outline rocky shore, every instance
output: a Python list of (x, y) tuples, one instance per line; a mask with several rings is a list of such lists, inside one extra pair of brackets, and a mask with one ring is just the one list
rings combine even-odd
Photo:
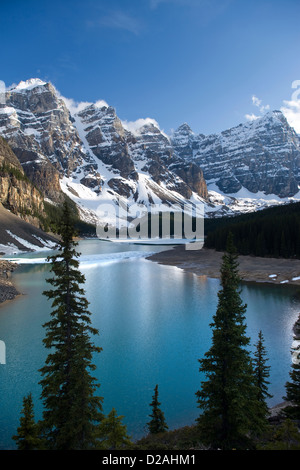
[(0, 260), (0, 303), (10, 300), (12, 300), (20, 294), (17, 290), (13, 284), (11, 280), (11, 273), (17, 268), (17, 264), (4, 260)]
[[(239, 273), (243, 281), (276, 283), (274, 284), (300, 285), (300, 260), (296, 259), (266, 258), (250, 256), (239, 256)], [(179, 245), (170, 250), (157, 253), (147, 258), (160, 264), (176, 266), (188, 272), (207, 277), (216, 278), (220, 278), (220, 269), (223, 253), (211, 249), (187, 250), (183, 245)]]

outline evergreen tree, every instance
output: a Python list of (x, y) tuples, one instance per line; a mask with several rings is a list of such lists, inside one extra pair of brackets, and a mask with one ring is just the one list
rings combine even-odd
[(274, 426), (273, 430), (273, 434), (267, 443), (262, 445), (259, 450), (300, 450), (300, 436), (297, 425), (289, 419), (286, 419), (279, 425)]
[(268, 393), (268, 380), (269, 375), (270, 367), (265, 364), (267, 363), (266, 350), (264, 344), (264, 338), (261, 330), (258, 335), (258, 340), (256, 344), (256, 350), (254, 354), (255, 357), (254, 362), (254, 371), (257, 389), (258, 389), (258, 400), (261, 402), (263, 411), (265, 416), (267, 416), (269, 411), (265, 400), (272, 397), (272, 395)]
[[(282, 398), (291, 403), (284, 410), (285, 415), (290, 418), (300, 420), (300, 348), (296, 346), (296, 347), (292, 349), (292, 356), (293, 360), (290, 373), (289, 373), (291, 381), (288, 381), (285, 386), (286, 390), (286, 396)], [(300, 337), (300, 315), (294, 326), (294, 338), (299, 341)]]
[(41, 448), (41, 442), (38, 431), (38, 426), (35, 422), (34, 417), (34, 411), (33, 407), (32, 394), (30, 393), (25, 397), (23, 399), (23, 406), (20, 421), (20, 425), (17, 430), (17, 434), (12, 437), (16, 442), (19, 450), (36, 450)]
[(249, 343), (249, 339), (246, 335), (245, 315), (246, 307), (241, 300), (239, 287), (240, 281), (237, 257), (233, 243), (232, 235), (228, 234), (227, 251), (223, 256), (221, 271), (221, 288), (218, 294), (218, 306), (211, 325), (213, 329), (212, 346), (203, 359), (200, 359), (200, 372), (204, 372), (206, 379), (202, 383), (201, 389), (196, 393), (198, 406), (202, 412), (197, 420), (202, 442), (214, 448), (220, 448), (224, 450), (250, 448), (254, 445), (250, 437), (252, 433), (257, 434), (261, 428), (261, 406), (257, 398), (257, 392), (251, 358), (246, 348)]
[(88, 302), (84, 295), (84, 289), (79, 286), (85, 282), (85, 277), (79, 270), (78, 253), (75, 248), (77, 244), (74, 240), (75, 233), (69, 206), (65, 203), (63, 209), (63, 215), (58, 228), (58, 232), (61, 238), (59, 253), (49, 258), (54, 277), (46, 280), (53, 286), (53, 290), (45, 291), (44, 295), (52, 300), (52, 310), (50, 320), (45, 324), (46, 334), (44, 341), (45, 347), (51, 350), (41, 371), (42, 398), (44, 405), (43, 419), (40, 424), (49, 449), (60, 450), (79, 450), (92, 448), (96, 445), (95, 434), (99, 422), (102, 418), (102, 398), (94, 395), (96, 389), (99, 385), (91, 374), (95, 367), (92, 361), (93, 354), (102, 350), (90, 341), (90, 335), (94, 335), (99, 332), (91, 326), (90, 313), (88, 309)]
[(154, 390), (154, 394), (152, 398), (152, 403), (151, 401), (150, 405), (152, 408), (152, 414), (148, 415), (152, 418), (147, 424), (149, 431), (152, 434), (156, 434), (164, 432), (168, 429), (168, 427), (166, 423), (163, 411), (160, 408), (161, 403), (158, 400), (158, 385), (156, 385)]
[(118, 417), (114, 408), (112, 410), (101, 422), (98, 429), (98, 436), (100, 441), (99, 448), (102, 449), (124, 449), (130, 447), (132, 443), (127, 433), (127, 429), (126, 425), (122, 424), (123, 415)]

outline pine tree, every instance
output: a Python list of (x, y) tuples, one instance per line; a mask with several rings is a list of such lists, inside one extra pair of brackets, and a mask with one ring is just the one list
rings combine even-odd
[(110, 449), (114, 450), (127, 449), (132, 445), (130, 438), (127, 433), (127, 429), (126, 425), (122, 424), (122, 420), (125, 416), (117, 416), (115, 408), (113, 408), (107, 417), (103, 418), (98, 428), (99, 446), (100, 449)]
[(196, 394), (198, 406), (202, 412), (197, 420), (202, 442), (213, 448), (220, 448), (224, 450), (250, 448), (254, 445), (249, 436), (253, 433), (258, 433), (261, 425), (261, 406), (257, 399), (257, 394), (251, 357), (246, 348), (250, 340), (246, 335), (245, 314), (247, 306), (243, 304), (239, 291), (240, 278), (238, 272), (238, 263), (231, 233), (228, 235), (227, 250), (224, 254), (221, 269), (221, 288), (218, 294), (218, 306), (211, 325), (213, 329), (212, 345), (204, 358), (199, 360), (200, 366), (199, 370), (206, 375), (201, 388)]
[(253, 364), (254, 368), (255, 384), (257, 388), (257, 399), (260, 405), (257, 409), (257, 414), (261, 413), (260, 414), (261, 425), (257, 438), (261, 437), (265, 433), (266, 433), (269, 426), (268, 418), (270, 414), (268, 405), (267, 404), (267, 399), (273, 397), (268, 391), (269, 380), (267, 380), (269, 376), (270, 366), (267, 366), (267, 357), (266, 350), (264, 344), (264, 338), (261, 330), (258, 335), (258, 340), (256, 344), (256, 349), (254, 353), (254, 359)]
[(39, 437), (38, 425), (35, 423), (34, 416), (33, 402), (31, 392), (23, 398), (23, 406), (20, 421), (20, 425), (17, 430), (17, 434), (11, 438), (16, 441), (18, 450), (36, 450), (41, 449), (41, 445), (42, 443)]
[(269, 411), (266, 401), (268, 398), (272, 398), (272, 396), (268, 391), (268, 387), (269, 383), (268, 380), (270, 368), (271, 367), (266, 365), (267, 362), (266, 351), (264, 344), (264, 338), (261, 330), (258, 335), (258, 340), (256, 344), (256, 350), (254, 354), (254, 371), (257, 389), (258, 389), (258, 399), (262, 404), (262, 408), (266, 417)]
[(75, 233), (69, 206), (65, 203), (63, 209), (63, 216), (60, 222), (58, 232), (61, 238), (59, 253), (49, 258), (54, 277), (47, 280), (54, 288), (43, 293), (52, 301), (51, 319), (43, 326), (47, 329), (44, 341), (45, 347), (51, 350), (41, 371), (42, 398), (44, 405), (43, 418), (41, 422), (41, 427), (49, 448), (56, 450), (79, 450), (92, 448), (96, 445), (95, 434), (99, 422), (102, 418), (102, 399), (94, 394), (98, 386), (95, 378), (90, 375), (95, 368), (92, 360), (94, 352), (100, 352), (101, 348), (95, 346), (90, 339), (90, 335), (95, 335), (99, 332), (91, 326), (91, 321), (84, 289), (79, 286), (85, 282), (85, 277), (79, 270), (78, 253), (75, 248), (77, 244), (74, 240)]
[[(300, 348), (296, 346), (295, 348), (292, 348), (292, 354), (293, 360), (290, 373), (289, 373), (291, 381), (288, 381), (285, 386), (286, 390), (286, 396), (282, 398), (290, 403), (284, 410), (285, 415), (290, 418), (300, 420)], [(295, 340), (300, 341), (300, 315), (294, 326), (294, 336)]]
[(152, 403), (151, 401), (150, 405), (152, 408), (152, 412), (149, 416), (152, 418), (147, 424), (150, 433), (152, 434), (156, 434), (164, 432), (168, 429), (163, 411), (160, 408), (161, 403), (158, 400), (158, 385), (156, 385), (154, 390), (154, 394), (152, 398)]

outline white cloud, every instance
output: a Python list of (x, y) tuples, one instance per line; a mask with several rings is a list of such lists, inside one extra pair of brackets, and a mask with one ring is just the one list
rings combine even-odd
[(296, 100), (286, 101), (286, 100), (282, 102), (284, 104), (280, 109), (286, 118), (288, 122), (295, 130), (299, 135), (300, 133), (300, 100)]
[(271, 108), (270, 107), (269, 105), (262, 105), (262, 100), (257, 97), (254, 94), (252, 97), (252, 101), (253, 105), (254, 105), (259, 108), (260, 112), (263, 113)]
[(149, 118), (142, 118), (138, 119), (135, 121), (122, 121), (122, 124), (124, 128), (133, 134), (137, 136), (140, 135), (141, 128), (146, 125), (152, 125), (155, 127), (169, 140), (169, 136), (161, 129), (158, 123), (155, 119), (151, 118), (147, 117)]
[[(291, 87), (295, 90), (292, 94), (290, 100), (284, 100), (280, 110), (286, 118), (290, 126), (294, 128), (297, 133), (300, 134), (300, 80), (294, 80)], [(245, 117), (247, 120), (252, 121), (258, 119), (266, 111), (270, 110), (270, 105), (262, 105), (262, 100), (255, 95), (252, 95), (252, 103), (255, 107), (259, 109), (261, 115), (251, 114), (246, 114)]]
[(157, 121), (151, 118), (146, 118), (144, 119), (142, 118), (135, 121), (122, 121), (122, 124), (124, 128), (135, 135), (138, 135), (140, 132), (140, 130), (143, 126), (148, 125), (153, 125), (157, 128), (160, 129), (158, 124)]
[(80, 111), (86, 107), (87, 106), (91, 104), (92, 103), (86, 102), (77, 102), (73, 99), (71, 97), (71, 99), (61, 96), (60, 97), (64, 102), (66, 106), (69, 110), (71, 114), (74, 114)]
[(259, 99), (254, 95), (252, 97), (252, 102), (254, 105), (259, 107), (261, 103), (261, 100)]
[(100, 108), (105, 107), (109, 107), (109, 106), (105, 100), (99, 100), (95, 102), (94, 105), (95, 107)]
[(93, 104), (97, 107), (100, 108), (105, 106), (106, 107), (110, 106), (103, 100), (100, 100), (95, 103), (89, 102), (76, 102), (75, 100), (71, 98), (67, 98), (61, 95), (59, 95), (60, 97), (64, 102), (69, 111), (70, 111), (71, 115), (73, 115), (81, 111), (88, 106), (89, 106)]
[[(253, 95), (252, 98), (252, 104), (260, 110), (261, 115), (263, 114), (270, 109), (270, 107), (267, 103), (267, 105), (262, 105), (262, 100), (260, 99), (255, 95)], [(246, 114), (245, 117), (248, 120), (252, 121), (258, 119), (260, 116), (258, 116), (253, 113), (251, 114)]]
[(252, 113), (253, 114), (246, 114), (245, 116), (247, 120), (252, 121), (253, 121), (259, 118), (260, 117), (256, 115)]

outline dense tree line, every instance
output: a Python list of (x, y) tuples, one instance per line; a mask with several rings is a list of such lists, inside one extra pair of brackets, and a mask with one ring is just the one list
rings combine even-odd
[[(44, 211), (45, 215), (39, 217), (41, 223), (41, 227), (44, 231), (48, 232), (59, 233), (60, 222), (63, 216), (63, 205), (58, 205), (54, 204), (44, 201)], [(81, 220), (78, 209), (76, 205), (68, 196), (64, 195), (65, 203), (67, 203), (70, 211), (70, 215), (71, 219), (74, 229), (79, 236), (96, 237), (96, 226)]]
[(222, 252), (226, 249), (226, 243), (229, 231), (233, 234), (235, 245), (237, 250), (240, 255), (250, 255), (266, 257), (300, 258), (300, 203), (291, 203), (284, 205), (266, 209), (249, 214), (232, 217), (228, 217), (217, 220), (209, 221), (205, 221), (205, 230), (206, 234), (205, 243), (205, 248), (212, 248)]

